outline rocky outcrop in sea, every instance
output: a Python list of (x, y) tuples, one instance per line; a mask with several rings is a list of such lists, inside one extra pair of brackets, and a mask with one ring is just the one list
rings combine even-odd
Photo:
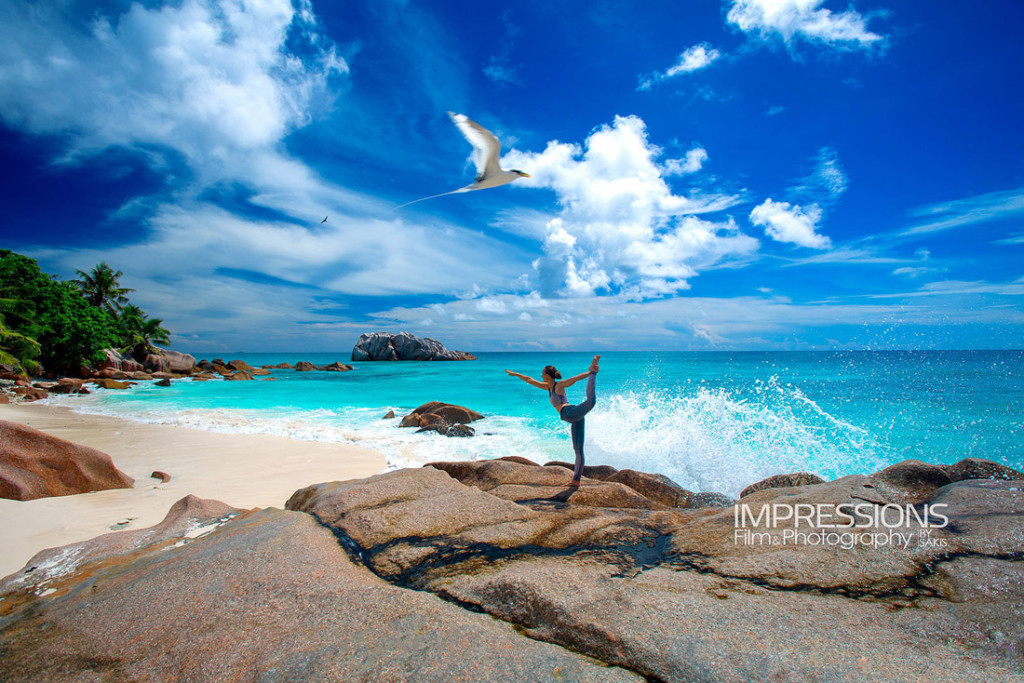
[(416, 427), (418, 432), (434, 431), (447, 436), (464, 437), (475, 435), (475, 430), (467, 424), (485, 417), (481, 414), (467, 407), (436, 401), (431, 401), (416, 408), (410, 413), (402, 418), (399, 427)]
[(460, 360), (476, 360), (475, 356), (466, 352), (449, 350), (439, 341), (429, 338), (420, 338), (405, 332), (394, 333), (377, 332), (370, 334), (363, 334), (358, 339), (351, 356), (351, 361), (389, 361), (402, 360), (425, 361)]
[[(320, 483), (295, 492), (284, 509), (234, 510), (214, 501), (184, 498), (156, 528), (115, 534), (38, 554), (26, 568), (0, 582), (0, 680), (74, 680), (97, 673), (111, 679), (425, 681), (1011, 681), (1024, 679), (1024, 474), (988, 461), (968, 460), (945, 468), (910, 460), (879, 472), (817, 483), (800, 476), (747, 494), (737, 501), (687, 491), (660, 475), (605, 467), (590, 468), (579, 490), (562, 487), (571, 476), (561, 464), (538, 465), (520, 457), (478, 462), (441, 462), (353, 481)], [(834, 528), (838, 505), (862, 515), (853, 530)], [(743, 537), (754, 518), (761, 520), (754, 539)], [(804, 541), (786, 539), (794, 530), (808, 534)], [(846, 542), (829, 543), (827, 536), (844, 533)], [(800, 523), (782, 513), (797, 510)]]

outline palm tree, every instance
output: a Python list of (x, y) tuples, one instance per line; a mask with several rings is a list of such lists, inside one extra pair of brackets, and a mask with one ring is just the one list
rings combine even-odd
[(148, 353), (153, 351), (155, 344), (170, 345), (170, 332), (162, 326), (162, 319), (156, 318), (149, 318), (145, 312), (136, 305), (129, 304), (123, 307), (119, 318), (125, 335), (124, 341), (126, 348), (138, 353)]
[(91, 305), (105, 309), (116, 318), (121, 309), (128, 301), (126, 294), (135, 290), (119, 286), (119, 278), (123, 276), (123, 271), (115, 271), (104, 261), (97, 265), (88, 273), (77, 269), (79, 277), (77, 283), (86, 299)]

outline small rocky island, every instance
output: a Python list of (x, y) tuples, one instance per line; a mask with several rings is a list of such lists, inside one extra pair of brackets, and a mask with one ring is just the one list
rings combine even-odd
[(430, 338), (420, 338), (406, 332), (396, 333), (377, 332), (361, 335), (352, 351), (351, 361), (435, 361), (458, 360), (476, 360), (476, 356), (466, 352), (447, 349), (441, 342)]

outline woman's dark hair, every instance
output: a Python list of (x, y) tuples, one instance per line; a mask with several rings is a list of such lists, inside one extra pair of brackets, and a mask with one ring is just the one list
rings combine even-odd
[(549, 376), (557, 380), (562, 378), (561, 374), (557, 370), (554, 366), (550, 365), (543, 368), (542, 374)]

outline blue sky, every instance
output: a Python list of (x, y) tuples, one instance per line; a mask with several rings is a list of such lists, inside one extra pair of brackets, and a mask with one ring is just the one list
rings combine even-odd
[[(1020, 348), (1024, 321), (1024, 108), (1020, 3), (769, 0), (478, 3), (373, 1), (313, 2), (284, 0), (109, 3), (0, 1), (0, 161), (3, 169), (1, 244), (39, 259), (44, 268), (67, 278), (103, 259), (122, 271), (137, 303), (172, 328), (175, 347), (201, 354), (220, 350), (347, 351), (362, 331), (406, 330), (472, 350), (916, 348)], [(503, 164), (532, 174), (510, 186), (393, 208), (411, 199), (461, 187), (474, 176), (469, 149), (445, 111), (462, 112), (494, 131), (503, 142)]]

